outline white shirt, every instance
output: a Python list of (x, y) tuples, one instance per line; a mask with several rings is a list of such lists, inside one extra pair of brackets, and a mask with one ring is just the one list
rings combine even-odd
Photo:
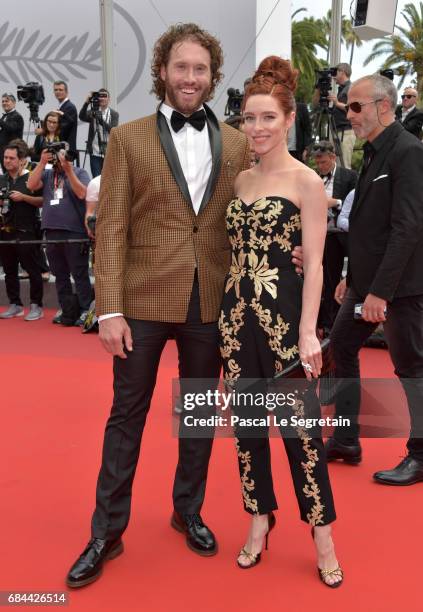
[(60, 110), (60, 109), (63, 105), (64, 104), (69, 100), (69, 98), (65, 98), (59, 105), (58, 109)]
[(87, 187), (86, 196), (86, 201), (89, 202), (98, 202), (99, 198), (100, 187), (101, 179), (101, 175), (98, 175), (98, 176), (92, 179), (89, 183)]
[(209, 135), (207, 125), (204, 126), (203, 130), (199, 131), (186, 122), (182, 129), (176, 132), (172, 129), (170, 121), (172, 113), (174, 109), (163, 102), (159, 110), (166, 118), (170, 131), (188, 187), (195, 214), (198, 214), (199, 210), (211, 172), (212, 166), (212, 158)]
[(402, 108), (402, 116), (401, 121), (403, 122), (405, 118), (406, 118), (408, 114), (416, 108), (416, 105), (414, 105), (408, 109), (406, 109)]
[[(212, 166), (212, 157), (207, 123), (200, 132), (188, 123), (177, 132), (173, 131), (170, 121), (174, 109), (165, 103), (162, 103), (159, 110), (166, 118), (175, 148), (177, 152), (180, 164), (186, 180), (195, 214), (198, 214), (211, 172)], [(122, 313), (112, 313), (99, 316), (98, 320), (100, 321), (117, 316), (122, 316)]]
[(331, 173), (331, 177), (329, 180), (327, 176), (323, 177), (324, 185), (326, 193), (329, 198), (333, 198), (333, 193), (334, 179), (336, 171), (336, 163)]
[(354, 199), (355, 193), (355, 188), (348, 193), (345, 199), (340, 213), (337, 219), (337, 223), (336, 224), (338, 228), (346, 232), (350, 231), (349, 230), (349, 217)]

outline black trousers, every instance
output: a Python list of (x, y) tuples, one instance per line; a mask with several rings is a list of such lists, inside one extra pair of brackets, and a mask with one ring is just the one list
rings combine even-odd
[[(320, 526), (329, 524), (336, 519), (336, 514), (324, 447), (319, 426), (309, 430), (300, 426), (294, 427), (290, 425), (279, 428), (287, 456), (301, 519), (308, 524)], [(244, 509), (251, 514), (266, 514), (278, 508), (273, 484), (270, 446), (267, 429), (263, 427), (250, 428), (236, 427), (235, 432), (236, 449), (238, 460)], [(274, 414), (280, 423), (280, 417), (287, 418), (288, 424), (294, 415), (297, 419), (321, 417), (321, 409), (316, 393), (316, 383), (308, 383), (291, 379), (280, 380), (276, 386), (267, 384), (263, 378), (252, 381), (255, 377), (263, 375), (259, 361), (250, 351), (247, 368), (245, 363), (241, 366), (243, 377), (235, 387), (240, 393), (252, 394), (253, 405), (232, 406), (232, 411), (241, 418), (264, 417), (270, 413), (264, 408), (258, 408), (256, 400), (266, 394), (284, 392), (285, 396), (297, 389), (295, 403), (280, 410), (276, 409)], [(236, 358), (239, 364), (241, 351)]]
[(334, 294), (337, 286), (341, 279), (344, 261), (344, 257), (348, 256), (347, 242), (348, 236), (348, 232), (332, 232), (328, 231), (326, 238), (323, 261), (323, 284), (322, 301), (319, 316), (319, 327), (331, 329), (336, 318), (339, 309), (339, 305), (334, 298)]
[[(73, 277), (81, 311), (88, 311), (93, 297), (93, 292), (89, 276), (89, 255), (88, 244), (80, 243), (60, 243), (58, 244), (48, 244), (46, 250), (51, 272), (56, 278), (56, 289), (59, 303), (63, 308), (64, 299), (73, 293), (71, 281), (71, 275)], [(45, 233), (48, 240), (57, 240), (86, 238), (85, 234), (61, 230), (49, 230), (47, 229)]]
[(9, 303), (23, 306), (20, 296), (19, 263), (26, 270), (29, 276), (30, 288), (30, 302), (42, 306), (43, 294), (43, 285), (39, 257), (39, 245), (1, 245), (2, 240), (6, 241), (18, 239), (23, 240), (36, 240), (35, 232), (25, 231), (17, 231), (11, 233), (0, 231), (0, 256), (5, 274), (5, 282)]
[[(218, 345), (219, 340), (217, 323), (202, 324), (201, 320), (198, 284), (195, 280), (193, 287), (186, 323), (179, 324), (127, 319), (133, 338), (133, 351), (127, 354), (127, 359), (114, 358), (114, 398), (111, 413), (106, 425), (103, 448), (102, 462), (97, 484), (96, 505), (92, 520), (92, 537), (115, 538), (122, 534), (128, 525), (131, 504), (132, 486), (138, 460), (142, 435), (154, 388), (161, 354), (169, 336), (174, 335), (177, 344), (180, 378), (218, 379), (220, 373), (221, 363)], [(182, 514), (200, 513), (204, 498), (209, 461), (213, 441), (213, 437), (200, 439), (179, 437), (179, 457), (173, 488), (173, 502), (175, 510)], [(171, 413), (169, 405), (169, 425)]]
[[(410, 437), (407, 444), (409, 454), (415, 458), (423, 461), (423, 295), (395, 299), (388, 305), (387, 318), (384, 328), (391, 358), (395, 368), (395, 373), (401, 380), (407, 399), (411, 425)], [(364, 343), (376, 328), (377, 324), (353, 320), (354, 304), (363, 302), (363, 298), (357, 294), (350, 288), (340, 309), (331, 333), (331, 338), (337, 378), (342, 379), (336, 398), (336, 416), (343, 416), (351, 420), (351, 428), (335, 430), (334, 434), (337, 439), (346, 443), (354, 443), (358, 438), (360, 432), (358, 421), (361, 394), (359, 361), (358, 354)]]

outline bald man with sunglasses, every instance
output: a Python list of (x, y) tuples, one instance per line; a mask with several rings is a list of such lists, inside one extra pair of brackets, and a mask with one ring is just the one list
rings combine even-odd
[[(351, 419), (351, 428), (337, 428), (326, 444), (328, 461), (339, 459), (355, 465), (361, 461), (358, 418), (360, 407), (360, 387), (359, 350), (378, 325), (383, 322), (391, 358), (404, 389), (410, 414), (411, 430), (407, 446), (408, 454), (395, 468), (374, 473), (374, 478), (378, 483), (401, 486), (414, 484), (423, 481), (423, 210), (422, 202), (423, 182), (423, 144), (408, 132), (395, 119), (397, 91), (393, 83), (385, 77), (377, 74), (357, 80), (348, 92), (347, 114), (357, 137), (365, 140), (363, 165), (358, 181), (349, 220), (348, 248), (349, 256), (347, 279), (339, 284), (335, 295), (341, 305), (331, 335), (337, 378), (341, 379), (336, 398), (336, 417), (343, 416)], [(355, 306), (362, 302), (362, 321), (354, 318)], [(381, 423), (382, 427), (389, 427), (389, 423)]]
[(417, 90), (411, 87), (406, 87), (401, 97), (402, 103), (397, 106), (395, 114), (396, 118), (403, 126), (407, 131), (419, 138), (421, 137), (423, 122), (423, 111), (417, 108), (416, 104), (418, 95)]

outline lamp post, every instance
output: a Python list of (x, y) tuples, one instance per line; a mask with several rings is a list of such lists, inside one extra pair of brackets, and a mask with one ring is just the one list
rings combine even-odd
[(329, 58), (330, 66), (335, 66), (340, 63), (341, 55), (341, 44), (342, 22), (342, 0), (332, 0), (331, 21), (331, 29), (329, 47)]

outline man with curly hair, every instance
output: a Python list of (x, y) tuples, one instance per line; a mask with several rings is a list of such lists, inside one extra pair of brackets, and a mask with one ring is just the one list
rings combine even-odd
[[(155, 385), (160, 356), (169, 336), (175, 337), (178, 351), (180, 377), (182, 381), (218, 380), (220, 371), (217, 322), (225, 275), (229, 268), (230, 247), (225, 226), (226, 207), (233, 196), (233, 182), (238, 172), (249, 167), (249, 149), (244, 135), (217, 120), (205, 102), (211, 98), (220, 79), (223, 56), (219, 41), (194, 24), (179, 24), (170, 28), (156, 43), (152, 63), (153, 91), (161, 102), (156, 113), (112, 129), (102, 174), (102, 183), (96, 229), (96, 305), (100, 323), (100, 338), (106, 350), (114, 356), (114, 402), (105, 433), (102, 463), (97, 486), (96, 506), (92, 521), (92, 538), (67, 575), (68, 587), (81, 587), (100, 577), (104, 561), (115, 557), (124, 550), (121, 537), (129, 521), (131, 494), (143, 429)], [(204, 498), (208, 465), (212, 447), (213, 432), (206, 438), (194, 438), (181, 431), (179, 438), (179, 457), (173, 489), (174, 510), (170, 524), (184, 535), (191, 550), (203, 556), (216, 554), (217, 546), (213, 532), (203, 523), (200, 513)]]

